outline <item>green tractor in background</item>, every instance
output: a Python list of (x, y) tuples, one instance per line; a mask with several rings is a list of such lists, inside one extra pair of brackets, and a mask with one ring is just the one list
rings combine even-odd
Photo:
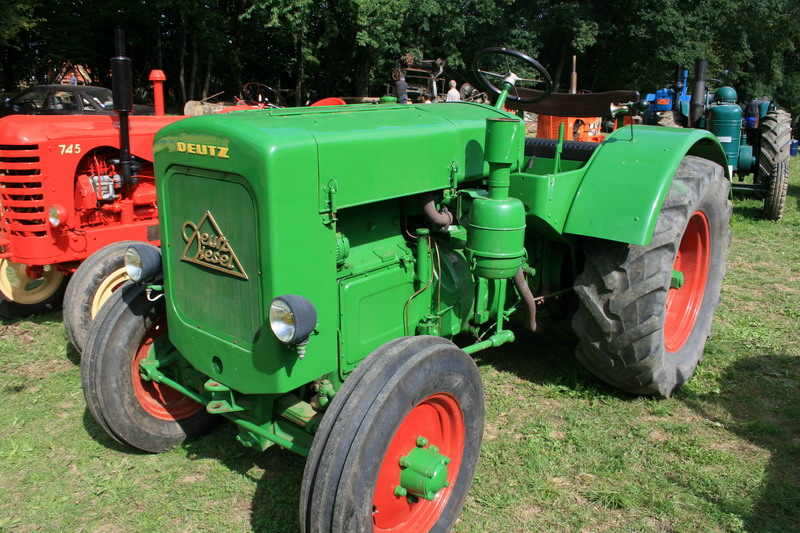
[[(764, 198), (763, 216), (770, 220), (779, 220), (783, 213), (788, 187), (789, 160), (792, 136), (790, 114), (776, 107), (775, 103), (765, 98), (756, 99), (748, 103), (744, 110), (737, 103), (738, 95), (734, 88), (724, 85), (718, 80), (706, 78), (708, 60), (697, 60), (695, 64), (695, 80), (692, 95), (686, 93), (686, 71), (678, 71), (677, 79), (671, 88), (663, 88), (647, 98), (651, 105), (645, 116), (646, 123), (699, 128), (705, 129), (715, 134), (725, 150), (731, 174), (736, 176), (732, 184), (733, 191)], [(719, 85), (715, 92), (710, 92), (707, 85), (710, 80)]]
[[(475, 56), (475, 74), (497, 97), (494, 107), (467, 102), (426, 105), (381, 104), (252, 111), (188, 118), (163, 129), (154, 140), (162, 248), (142, 243), (127, 248), (125, 262), (132, 280), (115, 292), (94, 320), (81, 361), (82, 384), (90, 413), (113, 439), (140, 450), (159, 453), (208, 430), (222, 416), (237, 425), (239, 443), (262, 451), (274, 443), (308, 458), (300, 490), (301, 531), (448, 531), (457, 520), (474, 475), (482, 441), (485, 409), (481, 377), (470, 354), (517, 340), (536, 352), (536, 335), (519, 337), (518, 325), (536, 333), (573, 304), (578, 359), (599, 378), (630, 393), (667, 397), (691, 377), (702, 356), (719, 300), (729, 242), (730, 203), (726, 156), (716, 137), (707, 131), (639, 126), (621, 128), (600, 144), (526, 138), (524, 122), (502, 108), (506, 102), (526, 103), (550, 94), (550, 76), (534, 58), (507, 48), (490, 48)], [(540, 89), (535, 99), (519, 88), (526, 85)], [(615, 109), (633, 113), (633, 101)]]

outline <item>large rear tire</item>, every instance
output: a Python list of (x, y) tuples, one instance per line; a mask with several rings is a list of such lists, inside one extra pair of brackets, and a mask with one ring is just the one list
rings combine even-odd
[(0, 317), (8, 319), (15, 319), (55, 311), (61, 307), (68, 280), (68, 276), (58, 271), (52, 266), (45, 267), (41, 277), (35, 278), (28, 275), (27, 265), (13, 262), (7, 259), (0, 259)]
[[(306, 465), (301, 490), (300, 520), (302, 532), (399, 532), (448, 531), (458, 518), (474, 476), (482, 439), (484, 416), (483, 389), (477, 368), (473, 360), (449, 341), (440, 338), (423, 336), (404, 338), (389, 342), (371, 354), (347, 379), (332, 401), (315, 436)], [(415, 453), (436, 463), (436, 474), (428, 477), (435, 486), (428, 499), (413, 496), (408, 479), (401, 480), (401, 473), (415, 470), (414, 458), (409, 465), (401, 466), (401, 458), (412, 458)]]
[(630, 393), (667, 397), (692, 376), (702, 356), (706, 340), (711, 332), (713, 316), (719, 304), (730, 236), (728, 224), (733, 209), (728, 198), (730, 185), (719, 165), (694, 156), (686, 156), (680, 165), (662, 205), (651, 242), (646, 247), (604, 241), (587, 245), (585, 271), (576, 279), (575, 289), (581, 303), (573, 321), (573, 327), (579, 339), (577, 357), (583, 365), (599, 378)]
[(767, 113), (760, 121), (760, 140), (758, 162), (758, 182), (768, 184), (763, 211), (763, 216), (769, 220), (777, 221), (782, 217), (788, 188), (789, 163), (791, 142), (791, 118), (789, 114), (781, 109)]
[[(146, 357), (151, 345), (168, 332), (163, 298), (153, 302), (148, 299), (144, 287), (129, 283), (124, 285), (110, 297), (94, 320), (81, 362), (81, 380), (88, 408), (100, 426), (116, 441), (144, 451), (153, 452), (165, 451), (210, 429), (216, 420), (202, 405), (166, 386), (142, 379), (139, 372), (139, 362)], [(159, 369), (167, 373), (170, 369)]]
[(124, 264), (124, 252), (131, 244), (138, 244), (138, 241), (121, 241), (104, 247), (94, 253), (81, 264), (70, 280), (64, 297), (63, 318), (65, 328), (68, 338), (79, 353), (83, 351), (93, 320), (109, 297), (125, 282), (129, 280)]

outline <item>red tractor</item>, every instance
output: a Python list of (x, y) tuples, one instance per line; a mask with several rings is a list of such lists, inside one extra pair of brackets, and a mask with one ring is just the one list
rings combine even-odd
[(61, 306), (68, 280), (82, 262), (91, 256), (95, 265), (102, 262), (104, 277), (92, 276), (88, 279), (73, 278), (68, 296), (80, 299), (80, 305), (68, 308), (80, 310), (80, 316), (70, 317), (68, 331), (71, 340), (80, 349), (92, 318), (104, 300), (127, 278), (121, 260), (109, 260), (120, 253), (95, 253), (101, 250), (124, 250), (129, 241), (160, 242), (153, 167), (153, 137), (160, 128), (181, 118), (164, 116), (162, 86), (164, 74), (154, 70), (150, 76), (155, 86), (156, 116), (127, 116), (133, 107), (130, 62), (117, 40), (117, 57), (112, 59), (116, 115), (94, 116), (87, 115), (59, 116), (14, 115), (0, 119), (0, 317), (11, 319), (57, 309)]

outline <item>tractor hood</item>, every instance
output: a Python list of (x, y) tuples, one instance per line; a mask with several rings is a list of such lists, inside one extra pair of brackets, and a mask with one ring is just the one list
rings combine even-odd
[[(341, 244), (335, 215), (351, 207), (452, 187), (457, 182), (482, 179), (486, 174), (483, 152), (486, 117), (509, 117), (507, 113), (482, 105), (461, 103), (422, 105), (366, 105), (234, 112), (229, 114), (192, 117), (168, 126), (157, 134), (154, 146), (170, 341), (198, 370), (241, 392), (286, 391), (336, 369), (298, 363), (296, 353), (278, 342), (269, 327), (268, 310), (273, 297), (290, 294), (302, 295), (316, 305), (320, 326), (309, 342), (309, 350), (337, 351), (338, 310), (337, 255)], [(391, 262), (404, 253), (396, 244), (387, 244), (378, 257)], [(519, 132), (520, 154), (525, 135)]]
[[(159, 133), (155, 142), (157, 173), (166, 169), (164, 165), (177, 164), (226, 171), (237, 169), (240, 174), (252, 175), (256, 163), (266, 172), (261, 177), (276, 175), (269, 170), (280, 160), (296, 156), (311, 157), (318, 161), (317, 181), (321, 190), (336, 181), (338, 207), (343, 208), (375, 201), (379, 198), (389, 198), (450, 187), (454, 182), (482, 178), (486, 172), (483, 154), (486, 117), (509, 117), (507, 113), (483, 105), (463, 103), (459, 104), (405, 105), (364, 105), (248, 111), (193, 117)], [(248, 165), (248, 173), (241, 169), (242, 164)], [(519, 135), (521, 148), (524, 135)]]

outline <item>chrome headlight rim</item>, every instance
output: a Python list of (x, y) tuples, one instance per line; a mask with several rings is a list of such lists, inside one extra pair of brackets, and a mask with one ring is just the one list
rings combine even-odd
[(160, 249), (148, 243), (140, 243), (128, 247), (125, 252), (124, 259), (124, 264), (128, 277), (133, 281), (140, 284), (155, 281), (161, 274), (162, 270)]
[(52, 227), (57, 228), (61, 226), (66, 223), (67, 214), (66, 213), (66, 209), (62, 206), (58, 204), (54, 204), (49, 207), (48, 212), (48, 220)]
[(269, 322), (273, 333), (280, 342), (287, 345), (299, 344), (305, 342), (316, 327), (317, 319), (317, 313), (313, 304), (307, 298), (297, 295), (284, 295), (273, 298), (269, 310)]

